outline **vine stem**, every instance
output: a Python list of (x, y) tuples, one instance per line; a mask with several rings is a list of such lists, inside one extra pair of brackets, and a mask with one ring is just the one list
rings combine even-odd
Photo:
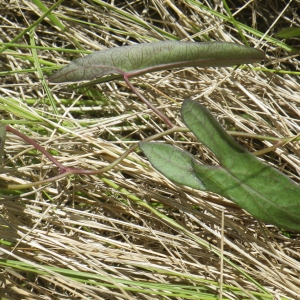
[(64, 166), (54, 158), (51, 154), (46, 151), (46, 149), (41, 146), (35, 141), (29, 137), (17, 130), (8, 125), (6, 126), (5, 127), (7, 132), (10, 132), (17, 136), (18, 136), (25, 141), (30, 144), (42, 153), (52, 162), (60, 169), (64, 172), (68, 169)]
[[(99, 170), (90, 170), (86, 169), (74, 168), (67, 167), (62, 164), (49, 153), (40, 145), (35, 141), (29, 137), (8, 125), (5, 127), (7, 131), (12, 133), (24, 140), (33, 146), (42, 153), (55, 165), (60, 169), (60, 173), (56, 176), (43, 180), (31, 183), (18, 185), (12, 184), (0, 184), (0, 186), (9, 189), (27, 189), (32, 187), (46, 184), (65, 177), (71, 175), (79, 174), (92, 175), (98, 175), (106, 172), (113, 168), (117, 165), (123, 160), (132, 152), (138, 147), (138, 143), (133, 145), (117, 158), (114, 162), (103, 168)], [(264, 151), (260, 153), (258, 151), (252, 154), (257, 155), (266, 153), (266, 150), (274, 150), (281, 145), (292, 140), (298, 140), (298, 137), (291, 137), (281, 138), (258, 135), (256, 136), (252, 134), (235, 132), (229, 131), (228, 133), (234, 136), (239, 136), (255, 138), (268, 140), (278, 142), (273, 146), (260, 151)], [(190, 132), (189, 128), (183, 127), (178, 127), (173, 125), (173, 127), (165, 131), (156, 134), (150, 137), (143, 140), (143, 142), (147, 142), (161, 138), (166, 135), (172, 134), (176, 132)]]
[[(33, 146), (42, 153), (55, 165), (60, 169), (60, 174), (56, 176), (43, 180), (32, 183), (18, 185), (12, 184), (0, 184), (0, 186), (9, 189), (27, 189), (31, 187), (42, 185), (46, 184), (65, 177), (71, 175), (79, 174), (92, 175), (96, 175), (104, 173), (108, 171), (113, 168), (128, 156), (132, 152), (138, 147), (138, 143), (134, 144), (121, 155), (112, 163), (105, 167), (99, 170), (90, 170), (86, 169), (74, 168), (67, 167), (63, 165), (58, 161), (40, 145), (35, 141), (24, 134), (18, 131), (7, 125), (5, 127), (7, 131), (12, 133), (24, 140)], [(187, 132), (190, 130), (188, 128), (180, 127), (174, 127), (163, 132), (158, 133), (144, 140), (145, 142), (150, 141), (178, 131)]]
[(144, 102), (157, 116), (161, 118), (163, 122), (165, 122), (170, 129), (175, 127), (175, 126), (167, 116), (160, 111), (149, 101), (139, 92), (129, 80), (130, 74), (126, 73), (123, 73), (123, 76), (124, 80), (126, 83), (130, 88), (137, 96), (140, 100)]

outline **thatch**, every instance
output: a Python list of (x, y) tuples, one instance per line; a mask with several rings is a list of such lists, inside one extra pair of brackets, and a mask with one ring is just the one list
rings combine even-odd
[[(152, 168), (141, 152), (134, 152), (114, 168), (101, 175), (80, 175), (62, 178), (41, 186), (24, 189), (2, 189), (0, 238), (2, 242), (2, 282), (0, 293), (6, 299), (205, 299), (296, 299), (300, 293), (300, 275), (299, 234), (287, 232), (268, 224), (263, 224), (228, 200), (217, 195), (174, 184)], [(66, 166), (88, 169), (100, 169), (111, 163), (133, 144), (165, 130), (166, 126), (136, 97), (123, 81), (111, 81), (85, 89), (72, 90), (63, 85), (51, 85), (42, 78), (49, 76), (57, 65), (62, 65), (91, 51), (125, 45), (171, 39), (203, 41), (207, 39), (240, 43), (243, 39), (220, 1), (164, 0), (124, 1), (65, 1), (35, 27), (28, 28), (51, 7), (54, 1), (37, 1), (13, 0), (0, 4), (0, 43), (5, 48), (1, 55), (0, 100), (2, 120), (30, 137), (46, 148), (53, 156)], [(131, 80), (143, 95), (171, 118), (174, 123), (184, 127), (179, 113), (182, 101), (186, 98), (196, 99), (207, 107), (227, 130), (252, 134), (254, 138), (236, 137), (237, 141), (252, 152), (272, 146), (273, 142), (254, 137), (260, 135), (279, 138), (295, 136), (299, 133), (300, 66), (297, 55), (289, 51), (297, 42), (297, 38), (282, 42), (273, 35), (284, 27), (299, 27), (300, 19), (296, 12), (298, 3), (292, 1), (285, 7), (281, 1), (240, 1), (227, 2), (248, 44), (266, 51), (266, 59), (262, 63), (237, 69), (229, 68), (189, 68), (151, 73)], [(19, 184), (31, 183), (58, 175), (60, 171), (50, 161), (20, 138), (8, 133), (5, 148), (4, 166), (0, 176), (2, 183)], [(300, 182), (299, 141), (289, 142), (259, 158), (281, 171), (296, 182)], [(159, 139), (183, 147), (195, 154), (200, 161), (207, 164), (217, 164), (215, 157), (189, 133), (176, 133)], [(51, 105), (51, 97), (56, 101), (57, 113)], [(26, 28), (31, 29), (17, 39), (18, 35)], [(63, 49), (80, 50), (71, 52)]]

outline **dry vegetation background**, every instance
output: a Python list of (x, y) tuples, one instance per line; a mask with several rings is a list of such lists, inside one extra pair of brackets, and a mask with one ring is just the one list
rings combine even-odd
[[(141, 152), (132, 154), (115, 168), (101, 175), (89, 176), (81, 175), (61, 179), (44, 186), (21, 190), (1, 190), (0, 238), (1, 242), (1, 277), (0, 295), (6, 299), (295, 299), (300, 295), (300, 234), (280, 231), (277, 227), (261, 223), (229, 201), (213, 194), (198, 191), (171, 183), (151, 167)], [(122, 81), (113, 81), (92, 87), (88, 90), (71, 90), (61, 85), (50, 85), (44, 80), (55, 68), (91, 51), (131, 44), (171, 39), (202, 41), (206, 39), (242, 43), (240, 34), (230, 20), (222, 1), (160, 0), (113, 1), (79, 0), (65, 1), (55, 9), (49, 17), (17, 39), (18, 35), (40, 18), (53, 1), (41, 1), (1, 0), (0, 5), (0, 41), (5, 50), (1, 53), (0, 86), (1, 119), (34, 139), (41, 144), (66, 166), (99, 170), (113, 161), (134, 143), (166, 129), (159, 119), (140, 102)], [(299, 57), (287, 50), (300, 44), (297, 38), (284, 41), (268, 39), (281, 29), (292, 26), (299, 27), (299, 1), (256, 1), (240, 0), (227, 3), (236, 20), (256, 31), (240, 28), (249, 44), (266, 51), (266, 59), (262, 64), (235, 70), (231, 68), (192, 68), (158, 72), (133, 79), (134, 84), (144, 95), (179, 125), (183, 126), (179, 113), (182, 101), (186, 98), (196, 99), (206, 106), (228, 130), (278, 137), (298, 136), (300, 110)], [(8, 134), (5, 147), (4, 169), (0, 173), (1, 182), (19, 184), (30, 183), (57, 175), (59, 170), (31, 146), (12, 134)], [(260, 158), (300, 183), (299, 142), (292, 141)], [(176, 134), (161, 139), (185, 148), (197, 155), (201, 162), (216, 163), (212, 155), (189, 134)], [(251, 152), (272, 146), (271, 142), (239, 137), (238, 141)], [(51, 97), (56, 101), (57, 114), (51, 105)], [(266, 68), (283, 72), (279, 73), (265, 72)], [(20, 45), (4, 45), (11, 42)], [(72, 52), (62, 49), (81, 50)]]

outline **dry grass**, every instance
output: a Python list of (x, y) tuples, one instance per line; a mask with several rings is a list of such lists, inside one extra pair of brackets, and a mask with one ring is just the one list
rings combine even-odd
[[(173, 184), (153, 169), (141, 153), (133, 153), (115, 168), (100, 176), (80, 176), (62, 179), (42, 187), (23, 190), (1, 190), (1, 285), (0, 293), (4, 299), (284, 299), (296, 299), (300, 293), (300, 234), (282, 232), (274, 226), (262, 224), (227, 200), (215, 195), (194, 190)], [(21, 45), (13, 47), (9, 44), (1, 56), (0, 99), (2, 119), (39, 142), (63, 164), (80, 168), (99, 169), (111, 163), (131, 145), (166, 128), (156, 116), (137, 100), (123, 82), (115, 81), (95, 86), (86, 91), (69, 90), (62, 86), (52, 86), (47, 94), (48, 85), (35, 69), (40, 65), (43, 75), (49, 75), (55, 65), (67, 63), (81, 54), (47, 48), (63, 48), (93, 51), (116, 46), (175, 38), (200, 41), (206, 38), (219, 41), (242, 42), (234, 25), (191, 1), (160, 0), (128, 1), (65, 1), (47, 18), (17, 41), (13, 39), (45, 13), (34, 4), (40, 1), (14, 0), (0, 3), (0, 41), (4, 44), (12, 41)], [(296, 136), (299, 132), (300, 99), (299, 62), (296, 56), (285, 51), (290, 47), (267, 38), (283, 27), (299, 26), (300, 19), (296, 14), (297, 1), (290, 3), (285, 12), (281, 1), (252, 1), (240, 0), (238, 5), (228, 4), (238, 21), (258, 30), (253, 32), (244, 28), (243, 33), (249, 44), (265, 50), (267, 54), (264, 66), (256, 65), (257, 69), (184, 69), (147, 74), (133, 81), (142, 93), (179, 125), (183, 125), (179, 114), (180, 106), (184, 98), (193, 98), (204, 104), (228, 130), (278, 137)], [(1, 181), (18, 184), (35, 182), (58, 174), (57, 168), (18, 137), (8, 134), (5, 147), (5, 168), (11, 171), (1, 171)], [(299, 141), (288, 143), (261, 158), (300, 183)], [(212, 155), (189, 134), (178, 133), (161, 139), (185, 147), (205, 163), (216, 163)], [(241, 138), (237, 140), (252, 152), (271, 146), (272, 142)], [(221, 14), (229, 16), (220, 1), (197, 1)], [(284, 70), (288, 74), (278, 74), (261, 70), (267, 67), (272, 70)], [(50, 101), (52, 96), (56, 103), (57, 115)], [(66, 28), (54, 26), (54, 21), (61, 22)], [(40, 46), (34, 59), (34, 44)], [(49, 9), (53, 1), (42, 1)], [(258, 32), (268, 33), (261, 39)]]

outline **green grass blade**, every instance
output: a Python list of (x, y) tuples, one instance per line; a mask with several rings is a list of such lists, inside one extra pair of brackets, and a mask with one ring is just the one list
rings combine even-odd
[(209, 12), (213, 15), (219, 17), (219, 18), (224, 20), (235, 25), (249, 33), (253, 34), (254, 36), (261, 37), (259, 38), (264, 37), (264, 40), (290, 52), (296, 51), (294, 50), (296, 49), (284, 43), (257, 30), (242, 23), (237, 21), (233, 22), (230, 17), (224, 15), (215, 10), (211, 9), (205, 5), (198, 1), (194, 0), (183, 0), (188, 3), (189, 3)]
[[(65, 26), (60, 21), (51, 11), (57, 7), (56, 5), (55, 8), (52, 8), (52, 6), (49, 10), (40, 0), (32, 0), (32, 1), (43, 13), (44, 14), (49, 18), (51, 22), (61, 30), (64, 31), (66, 30)], [(62, 3), (63, 1), (59, 2)]]
[(33, 46), (32, 50), (32, 54), (34, 61), (35, 66), (37, 70), (38, 76), (41, 82), (49, 100), (50, 100), (52, 109), (56, 115), (59, 115), (56, 104), (48, 85), (47, 81), (46, 81), (41, 68), (37, 52), (36, 48), (34, 48), (35, 44), (34, 33), (35, 27), (30, 30), (30, 41), (32, 46)]
[(235, 19), (230, 10), (227, 4), (226, 0), (224, 0), (222, 1), (225, 8), (229, 16), (231, 21), (234, 26), (238, 31), (240, 36), (243, 41), (244, 45), (249, 46), (248, 40), (245, 37), (243, 33), (241, 28), (238, 23)]
[(0, 123), (0, 167), (3, 164), (4, 150), (6, 135), (6, 129), (3, 123)]
[[(38, 25), (55, 9), (65, 0), (58, 0), (58, 2), (57, 2), (42, 15), (39, 19), (34, 22), (28, 27), (21, 32), (14, 38), (9, 42), (11, 43), (15, 43), (33, 28), (34, 28)], [(8, 49), (8, 46), (5, 46), (0, 49), (0, 53), (1, 53)]]

